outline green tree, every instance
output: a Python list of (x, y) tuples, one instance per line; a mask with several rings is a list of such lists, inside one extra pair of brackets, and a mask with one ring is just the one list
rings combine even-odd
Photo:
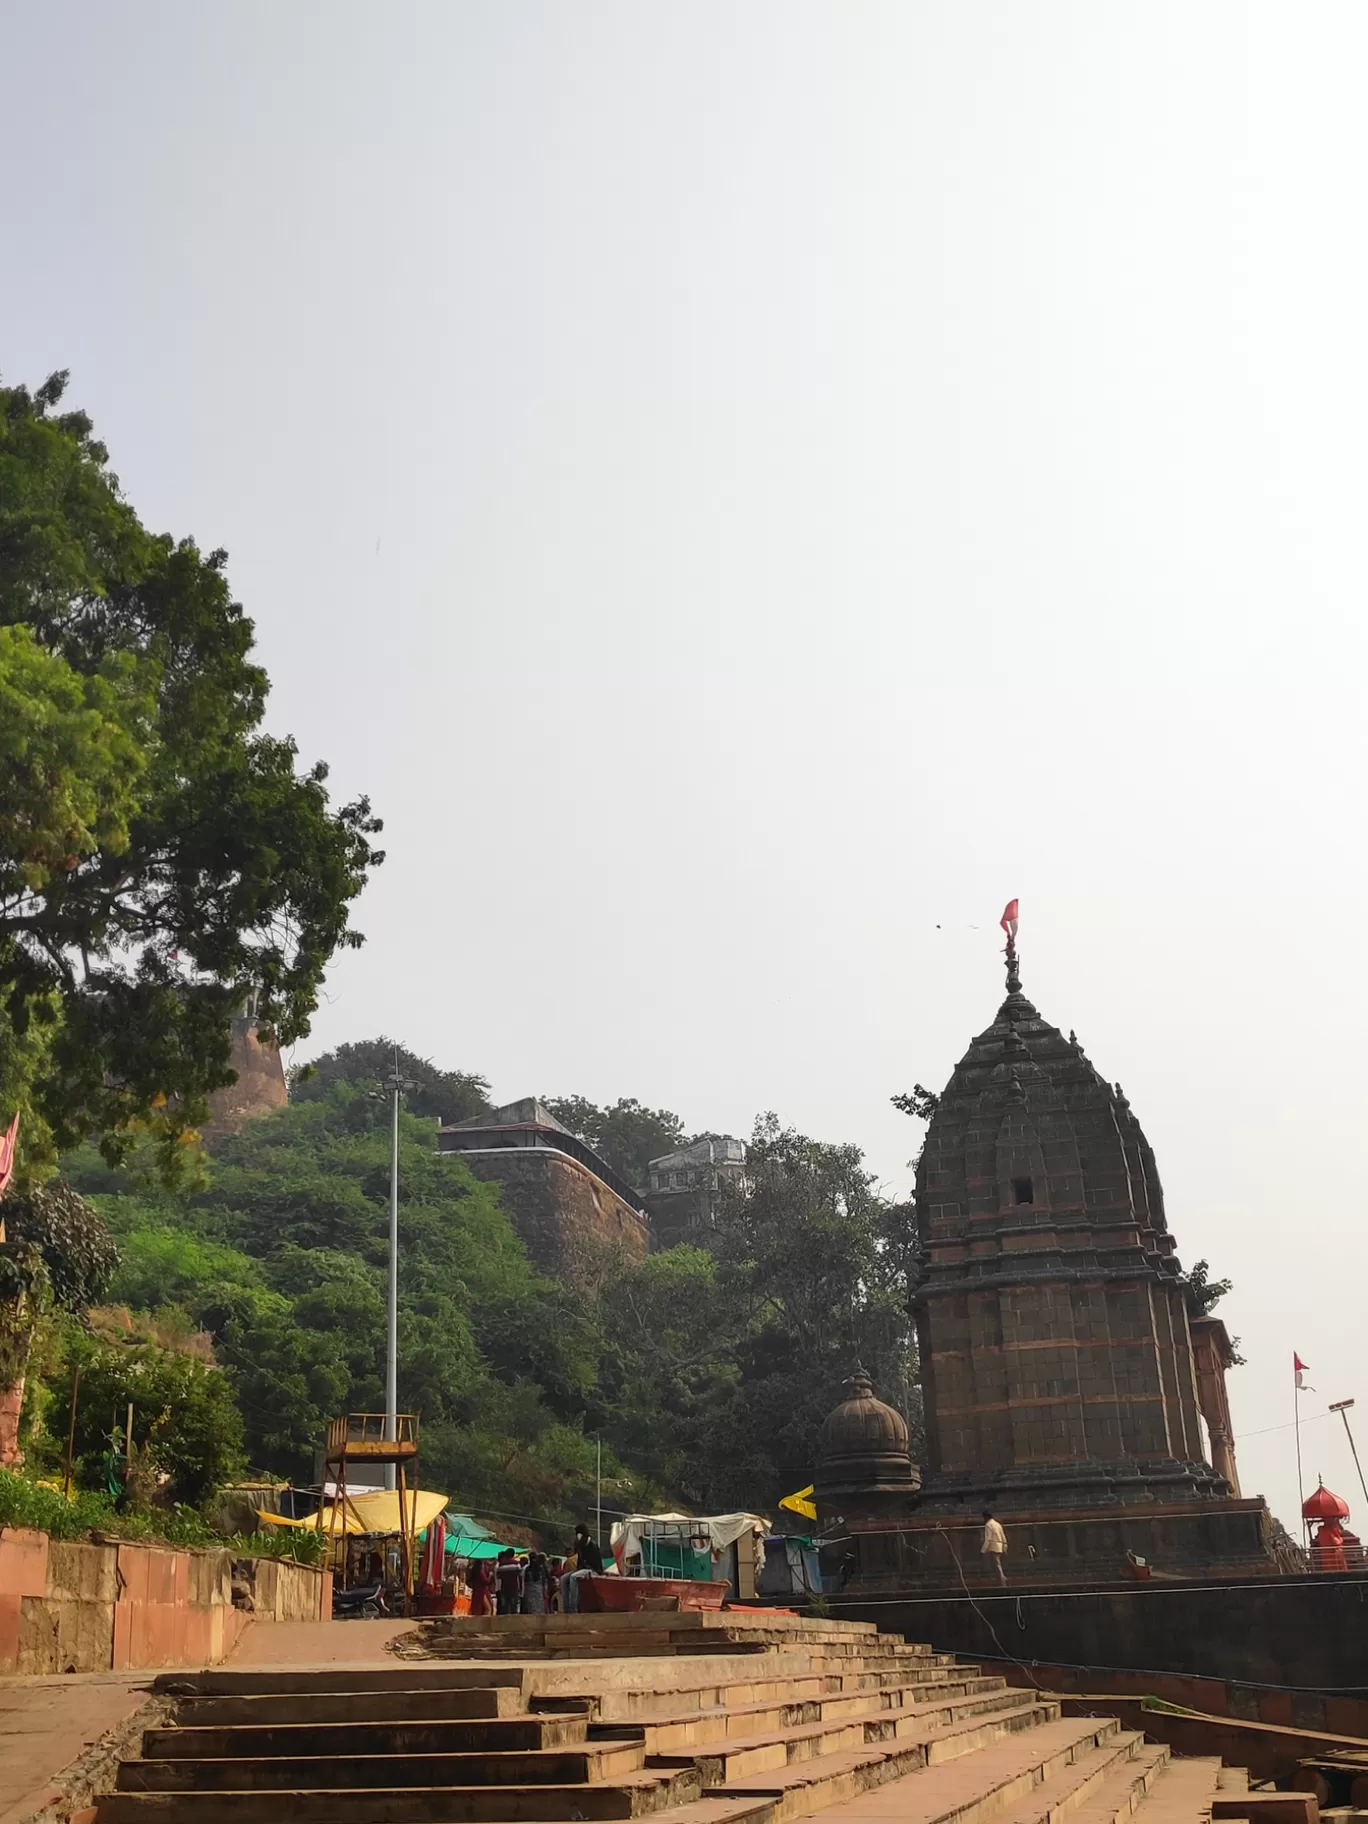
[(632, 1098), (619, 1099), (614, 1105), (601, 1107), (580, 1096), (542, 1099), (553, 1115), (589, 1145), (633, 1186), (642, 1189), (648, 1184), (650, 1160), (677, 1149), (687, 1141), (680, 1117), (667, 1110), (651, 1110)]
[(810, 1476), (821, 1422), (842, 1396), (844, 1383), (857, 1359), (864, 1362), (885, 1400), (910, 1407), (916, 1352), (908, 1310), (906, 1210), (881, 1198), (856, 1146), (823, 1144), (781, 1126), (772, 1114), (758, 1119), (748, 1148), (747, 1185), (724, 1196), (716, 1245), (729, 1294), (746, 1313), (746, 1328), (734, 1352), (737, 1386), (725, 1419), (714, 1428), (701, 1466), (707, 1500), (772, 1502), (794, 1478)]
[(170, 1349), (136, 1338), (127, 1343), (98, 1342), (87, 1350), (76, 1349), (83, 1357), (77, 1420), (76, 1447), (84, 1460), (88, 1481), (95, 1482), (112, 1433), (123, 1433), (128, 1405), (133, 1406), (133, 1445), (151, 1471), (167, 1479), (166, 1492), (172, 1500), (198, 1505), (243, 1468), (243, 1424), (229, 1380), (218, 1367), (185, 1350)]
[(291, 1100), (297, 1102), (323, 1100), (336, 1082), (342, 1082), (361, 1089), (376, 1090), (391, 1074), (397, 1064), (400, 1075), (416, 1086), (405, 1092), (405, 1106), (411, 1114), (435, 1118), (444, 1125), (487, 1111), (489, 1084), (481, 1075), (443, 1069), (383, 1036), (378, 1039), (344, 1044), (291, 1073)]
[(58, 1148), (93, 1134), (113, 1161), (142, 1133), (155, 1136), (161, 1170), (174, 1176), (212, 1090), (229, 1082), (231, 1015), (251, 996), (260, 1020), (286, 1044), (306, 1033), (324, 968), (337, 947), (359, 943), (348, 910), (379, 857), (369, 840), (379, 827), (366, 800), (331, 808), (322, 764), (300, 774), (293, 742), (261, 733), (268, 679), (251, 659), (252, 625), (228, 591), (224, 554), (146, 531), (125, 499), (84, 414), (56, 412), (66, 378), (58, 374), (36, 390), (0, 387), (0, 756), (6, 764), (7, 801), (0, 827), (0, 1109), (24, 1107), (23, 1172), (41, 1174)]
[(48, 1183), (3, 1204), (0, 1249), (0, 1391), (8, 1396), (0, 1407), (0, 1466), (19, 1461), (21, 1401), (35, 1335), (50, 1309), (79, 1313), (103, 1294), (119, 1261), (112, 1239), (95, 1209), (66, 1184)]

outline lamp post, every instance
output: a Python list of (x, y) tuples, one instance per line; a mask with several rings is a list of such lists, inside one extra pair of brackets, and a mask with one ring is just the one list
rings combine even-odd
[[(386, 1411), (385, 1436), (388, 1441), (397, 1441), (397, 1352), (398, 1262), (399, 1107), (402, 1093), (417, 1086), (400, 1074), (396, 1047), (393, 1069), (383, 1085), (391, 1100), (391, 1149), (386, 1376)], [(396, 1466), (390, 1462), (385, 1469), (386, 1488), (393, 1490), (396, 1486)]]
[(1366, 1502), (1368, 1504), (1368, 1483), (1366, 1483), (1346, 1413), (1356, 1402), (1351, 1398), (1339, 1402), (1331, 1403), (1329, 1407), (1330, 1412), (1339, 1412), (1342, 1419)]

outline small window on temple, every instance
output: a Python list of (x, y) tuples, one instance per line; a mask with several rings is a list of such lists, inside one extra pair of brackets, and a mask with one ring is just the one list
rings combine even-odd
[(1013, 1185), (1014, 1200), (1017, 1205), (1028, 1205), (1033, 1203), (1033, 1184), (1031, 1178), (1017, 1178), (1012, 1181)]

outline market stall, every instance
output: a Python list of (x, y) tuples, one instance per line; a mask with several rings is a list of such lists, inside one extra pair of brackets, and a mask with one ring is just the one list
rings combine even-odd
[(723, 1599), (744, 1600), (754, 1597), (764, 1557), (764, 1540), (770, 1525), (763, 1516), (745, 1513), (698, 1517), (674, 1513), (628, 1515), (613, 1525), (610, 1544), (618, 1572), (637, 1587), (593, 1589), (587, 1601), (614, 1607), (640, 1607), (649, 1602), (677, 1600), (680, 1607), (720, 1607)]

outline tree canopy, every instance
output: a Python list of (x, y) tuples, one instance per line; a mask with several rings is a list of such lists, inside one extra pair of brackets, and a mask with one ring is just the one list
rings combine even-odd
[(268, 678), (251, 657), (253, 625), (229, 593), (225, 553), (147, 531), (126, 499), (85, 414), (58, 411), (67, 377), (57, 374), (36, 390), (0, 387), (0, 753), (6, 792), (0, 811), (0, 1113), (23, 1111), (21, 1174), (41, 1175), (58, 1149), (94, 1135), (112, 1161), (150, 1132), (164, 1173), (175, 1174), (183, 1140), (204, 1117), (208, 1093), (230, 1081), (230, 1018), (250, 997), (260, 1021), (286, 1044), (306, 1033), (325, 966), (338, 947), (360, 943), (348, 911), (380, 855), (370, 840), (380, 827), (365, 799), (332, 807), (322, 762), (301, 772), (292, 740), (262, 733)]
[(680, 1117), (667, 1110), (651, 1110), (633, 1098), (619, 1099), (614, 1105), (601, 1107), (577, 1095), (566, 1097), (543, 1097), (544, 1104), (562, 1123), (589, 1145), (633, 1186), (640, 1189), (647, 1185), (649, 1160), (675, 1150), (688, 1142)]
[(434, 1118), (447, 1125), (489, 1110), (489, 1084), (481, 1075), (444, 1070), (384, 1036), (374, 1040), (346, 1043), (292, 1072), (290, 1094), (292, 1102), (324, 1100), (334, 1083), (345, 1082), (358, 1087), (374, 1088), (384, 1083), (395, 1069), (411, 1086), (405, 1093), (405, 1105), (410, 1113)]

